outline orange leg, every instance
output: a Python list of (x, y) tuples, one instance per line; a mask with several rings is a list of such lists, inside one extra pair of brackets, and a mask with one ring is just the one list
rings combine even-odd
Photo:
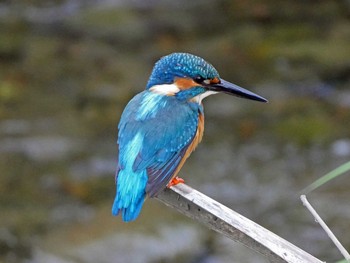
[(185, 182), (184, 179), (181, 178), (176, 176), (177, 177), (175, 177), (167, 184), (167, 188), (171, 188), (169, 187), (174, 186), (180, 183), (184, 183)]

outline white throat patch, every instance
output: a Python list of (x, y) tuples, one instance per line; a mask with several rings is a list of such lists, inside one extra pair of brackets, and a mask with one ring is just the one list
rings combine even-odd
[[(148, 89), (151, 91), (156, 94), (169, 96), (173, 96), (181, 90), (177, 85), (173, 83), (174, 84), (165, 84), (155, 85)], [(205, 92), (200, 94), (192, 98), (191, 101), (201, 104), (202, 100), (206, 97), (210, 95), (212, 95), (217, 93), (219, 92), (211, 91), (207, 91)]]
[(197, 102), (199, 104), (201, 104), (202, 100), (208, 96), (215, 94), (219, 93), (218, 92), (212, 91), (207, 91), (205, 92), (200, 94), (192, 98), (192, 101)]

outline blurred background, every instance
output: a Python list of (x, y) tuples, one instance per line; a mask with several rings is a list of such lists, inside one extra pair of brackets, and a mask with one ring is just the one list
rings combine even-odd
[[(341, 255), (299, 200), (300, 191), (316, 179), (350, 159), (350, 2), (346, 0), (298, 1), (249, 0), (245, 1), (215, 0), (192, 1), (62, 0), (52, 1), (0, 1), (0, 262), (94, 263), (99, 262), (183, 262), (188, 263), (267, 262), (260, 255), (203, 227), (154, 200), (148, 200), (137, 222), (126, 224), (110, 214), (115, 191), (114, 176), (117, 154), (116, 142), (118, 121), (127, 101), (144, 89), (153, 65), (161, 56), (177, 51), (193, 53), (204, 58), (215, 66), (223, 78), (255, 92), (269, 99), (269, 105), (222, 95), (213, 96), (205, 100), (206, 128), (203, 142), (187, 162), (180, 174), (188, 184), (274, 232), (322, 260), (332, 262), (341, 259)], [(350, 250), (350, 177), (343, 175), (309, 195), (309, 199), (346, 248)]]

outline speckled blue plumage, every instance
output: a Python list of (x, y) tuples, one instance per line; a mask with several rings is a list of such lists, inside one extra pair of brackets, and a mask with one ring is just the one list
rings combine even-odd
[(185, 77), (193, 78), (196, 76), (201, 76), (207, 79), (211, 79), (215, 77), (219, 77), (217, 70), (209, 63), (200, 57), (187, 53), (173, 53), (173, 54), (163, 57), (155, 64), (147, 85), (147, 89), (155, 85), (164, 84), (169, 84), (173, 83), (174, 77), (184, 78)]

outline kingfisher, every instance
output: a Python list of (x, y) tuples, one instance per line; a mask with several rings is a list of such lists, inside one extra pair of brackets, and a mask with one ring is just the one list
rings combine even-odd
[(146, 198), (155, 196), (165, 188), (184, 182), (177, 175), (187, 159), (201, 141), (204, 130), (204, 112), (202, 100), (211, 94), (223, 93), (261, 102), (268, 102), (265, 98), (229, 82), (221, 78), (217, 70), (202, 58), (188, 53), (173, 53), (163, 57), (155, 64), (145, 90), (133, 97), (123, 111), (118, 127), (118, 141), (119, 155), (115, 178), (116, 188), (116, 194), (111, 213), (115, 216), (121, 213), (123, 221), (127, 222), (135, 220), (139, 215)]

